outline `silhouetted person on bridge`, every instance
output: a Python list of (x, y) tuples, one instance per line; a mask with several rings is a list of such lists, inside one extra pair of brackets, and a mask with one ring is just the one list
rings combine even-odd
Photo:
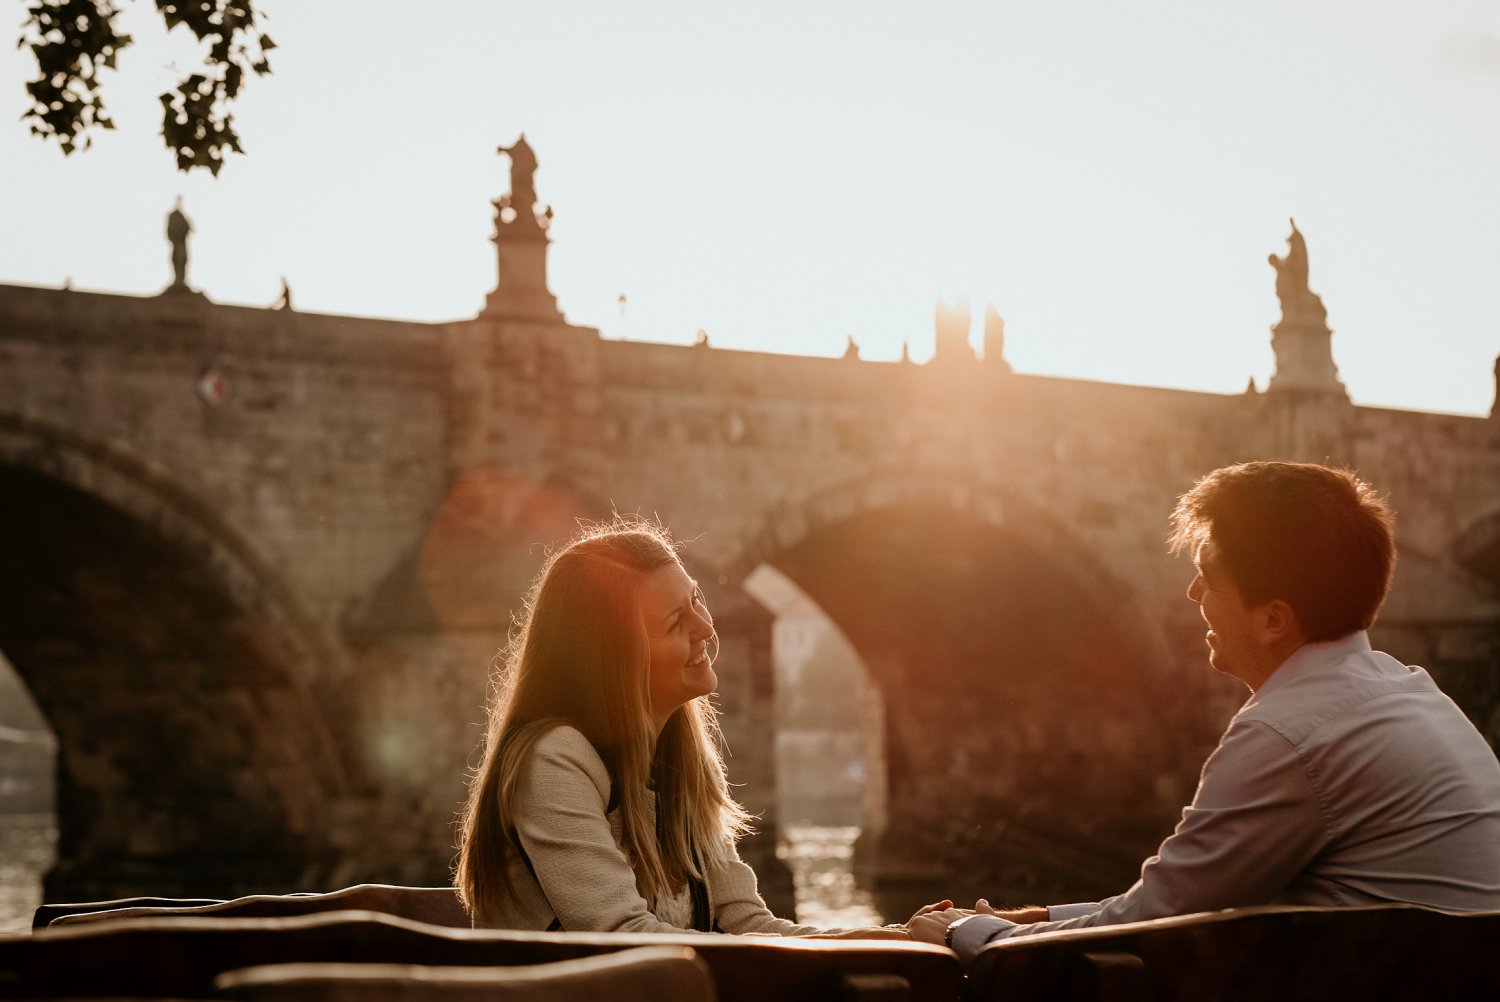
[(1476, 729), (1424, 671), (1372, 650), (1367, 634), (1387, 593), (1395, 558), (1392, 514), (1371, 488), (1351, 473), (1310, 464), (1249, 463), (1216, 470), (1180, 499), (1174, 511), (1173, 551), (1190, 550), (1197, 572), (1187, 592), (1208, 624), (1209, 663), (1252, 690), (1204, 767), (1197, 791), (1181, 821), (1129, 890), (1106, 901), (999, 911), (981, 900), (971, 912), (942, 901), (918, 913), (909, 924), (913, 938), (951, 945), (966, 961), (992, 940), (1060, 929), (1117, 924), (1234, 907), (1273, 904), (1332, 906), (1407, 903), (1459, 911), (1500, 910), (1500, 763)]
[[(682, 566), (670, 535), (651, 522), (623, 522), (587, 530), (548, 560), (527, 599), (525, 621), (507, 651), (490, 717), (482, 767), (472, 782), (463, 821), (456, 883), (476, 926), (538, 930), (656, 932), (687, 930), (811, 935), (825, 931), (774, 917), (758, 894), (756, 877), (734, 848), (749, 818), (728, 790), (710, 696), (718, 681), (712, 666), (718, 640), (701, 592)], [(904, 926), (851, 932), (850, 937), (907, 938)]]

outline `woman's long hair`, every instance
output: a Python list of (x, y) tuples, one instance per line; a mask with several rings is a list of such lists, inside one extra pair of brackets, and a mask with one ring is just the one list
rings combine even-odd
[[(472, 779), (461, 825), (455, 884), (472, 915), (494, 914), (511, 891), (509, 864), (520, 852), (513, 813), (514, 794), (538, 739), (557, 725), (569, 724), (588, 738), (606, 765), (612, 786), (609, 800), (621, 812), (623, 849), (634, 870), (639, 891), (651, 907), (680, 888), (689, 875), (702, 878), (702, 867), (723, 858), (726, 843), (747, 831), (749, 817), (728, 793), (714, 709), (706, 698), (692, 699), (672, 714), (658, 737), (649, 705), (649, 644), (639, 600), (643, 579), (654, 570), (678, 562), (675, 544), (665, 530), (650, 522), (619, 520), (589, 529), (549, 558), (529, 593), (519, 628), (500, 657), (481, 768)], [(656, 790), (659, 832), (651, 823), (646, 800), (651, 786)]]

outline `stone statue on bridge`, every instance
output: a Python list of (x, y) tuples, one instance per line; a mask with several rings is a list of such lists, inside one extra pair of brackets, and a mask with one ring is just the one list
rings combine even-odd
[(510, 147), (500, 146), (497, 151), (507, 155), (510, 161), (510, 190), (507, 203), (517, 211), (517, 219), (530, 218), (534, 220), (533, 207), (537, 201), (534, 183), (534, 176), (538, 165), (535, 154), (522, 132)]
[(498, 270), (497, 285), (487, 298), (484, 314), (493, 317), (525, 318), (532, 321), (555, 323), (563, 319), (555, 298), (547, 287), (546, 255), (552, 212), (551, 206), (539, 206), (534, 177), (538, 159), (523, 133), (510, 147), (501, 146), (496, 150), (509, 158), (510, 190), (494, 201), (496, 212), (495, 240)]
[(1291, 390), (1347, 400), (1347, 393), (1338, 377), (1331, 350), (1331, 331), (1327, 322), (1327, 312), (1320, 297), (1310, 290), (1308, 254), (1305, 240), (1293, 220), (1289, 220), (1292, 227), (1285, 256), (1269, 255), (1268, 261), (1276, 271), (1276, 291), (1281, 307), (1281, 318), (1272, 329), (1272, 344), (1276, 357), (1276, 368), (1267, 390), (1278, 392)]
[(1491, 418), (1500, 418), (1500, 356), (1497, 356), (1494, 367), (1495, 381), (1495, 394), (1490, 414)]
[(940, 364), (961, 361), (972, 361), (975, 356), (968, 340), (972, 319), (970, 300), (967, 296), (961, 294), (951, 306), (941, 295), (936, 301), (934, 322), (935, 332), (934, 352), (932, 362)]
[(1310, 290), (1308, 254), (1304, 237), (1297, 228), (1294, 219), (1289, 219), (1292, 230), (1288, 240), (1288, 250), (1285, 256), (1279, 258), (1275, 253), (1268, 255), (1268, 261), (1276, 271), (1276, 293), (1281, 304), (1284, 318), (1294, 318), (1322, 322), (1326, 320), (1326, 311), (1319, 296)]
[(191, 291), (186, 280), (186, 274), (188, 261), (187, 238), (193, 231), (192, 225), (182, 210), (182, 200), (180, 195), (167, 219), (166, 234), (172, 246), (172, 262), (174, 279), (167, 292), (184, 292)]
[(986, 305), (983, 327), (983, 357), (985, 362), (1003, 372), (1011, 372), (1011, 367), (1004, 357), (1005, 333), (1005, 322), (992, 303)]

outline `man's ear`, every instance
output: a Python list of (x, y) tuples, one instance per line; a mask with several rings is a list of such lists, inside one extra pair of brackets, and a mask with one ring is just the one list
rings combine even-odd
[(1302, 643), (1301, 629), (1293, 609), (1284, 599), (1270, 599), (1257, 610), (1262, 641), (1268, 646), (1280, 646), (1289, 642)]

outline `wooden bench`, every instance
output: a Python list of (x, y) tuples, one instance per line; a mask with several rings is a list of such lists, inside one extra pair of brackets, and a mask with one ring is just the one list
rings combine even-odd
[(467, 929), (471, 922), (453, 887), (411, 887), (381, 884), (360, 884), (330, 892), (248, 896), (227, 900), (131, 898), (102, 902), (39, 905), (33, 917), (33, 928), (68, 925), (125, 918), (202, 915), (206, 916), (252, 918), (289, 917), (335, 911), (358, 910), (380, 912), (425, 923)]
[(713, 1002), (715, 996), (712, 975), (703, 960), (689, 947), (650, 946), (628, 949), (615, 953), (538, 965), (503, 967), (436, 967), (384, 964), (285, 964), (254, 967), (222, 974), (215, 980), (218, 994), (251, 1002), (567, 1002), (606, 998), (613, 1002)]
[(372, 912), (334, 912), (290, 918), (251, 918), (184, 916), (134, 918), (45, 928), (26, 935), (0, 937), (0, 998), (122, 997), (196, 999), (211, 997), (217, 975), (239, 968), (282, 963), (388, 963), (433, 966), (516, 966), (596, 956), (640, 946), (684, 946), (694, 949), (709, 966), (720, 1002), (776, 999), (780, 1002), (820, 1002), (837, 997), (895, 1002), (957, 1002), (963, 977), (956, 956), (944, 949), (917, 943), (693, 934), (555, 933), (445, 928)]
[(980, 951), (971, 966), (964, 1002), (1096, 1000), (1286, 1000), (1500, 998), (1500, 912), (1454, 913), (1408, 905), (1343, 908), (1265, 907), (1233, 909), (1095, 929), (1070, 930), (996, 942)]

